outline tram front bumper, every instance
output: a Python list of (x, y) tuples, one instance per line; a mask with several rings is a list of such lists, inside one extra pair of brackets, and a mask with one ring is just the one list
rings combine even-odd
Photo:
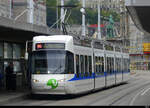
[(55, 88), (53, 88), (50, 86), (48, 86), (43, 83), (44, 84), (38, 84), (40, 83), (36, 84), (34, 84), (36, 83), (32, 84), (32, 91), (31, 89), (33, 95), (34, 94), (66, 94), (65, 90), (64, 83), (59, 83), (59, 86)]

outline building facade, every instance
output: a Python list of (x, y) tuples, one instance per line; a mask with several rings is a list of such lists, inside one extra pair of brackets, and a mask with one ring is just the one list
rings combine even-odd
[[(48, 25), (46, 23), (46, 2), (45, 4), (44, 0), (41, 2), (38, 1), (40, 0), (32, 0), (32, 3), (31, 0), (0, 0), (0, 16), (1, 16), (13, 19), (13, 20), (20, 21), (28, 23), (36, 24), (37, 25), (44, 26)], [(30, 20), (32, 17), (32, 23)], [(31, 13), (32, 11), (32, 15)]]
[(150, 70), (150, 41), (149, 36), (145, 34), (138, 29), (137, 28), (133, 22), (131, 18), (130, 19), (130, 45), (129, 49), (131, 50), (129, 50), (130, 56), (130, 69), (133, 70)]
[(0, 0), (0, 16), (1, 16), (9, 18), (11, 17), (11, 0)]
[[(1, 35), (0, 37), (0, 78), (0, 89), (5, 89), (6, 87), (6, 75), (5, 70), (9, 63), (9, 62), (13, 62), (14, 66), (14, 73), (16, 76), (16, 82), (17, 88), (23, 88), (27, 83), (26, 63), (25, 58), (25, 53), (26, 41), (22, 42), (18, 41), (19, 39), (7, 40), (7, 38), (5, 40), (1, 39), (2, 37)], [(30, 23), (29, 18), (29, 17), (31, 10), (29, 7), (29, 1), (32, 1), (30, 0), (0, 0), (0, 17), (7, 19), (10, 19), (13, 23), (14, 21), (19, 22)], [(32, 14), (33, 21), (32, 25), (33, 24), (41, 26), (47, 26), (46, 21), (46, 6), (45, 2), (38, 2), (38, 0), (33, 0), (33, 9), (32, 7), (33, 16)], [(17, 30), (19, 31), (11, 30), (9, 27), (9, 30), (4, 30), (6, 31), (0, 30), (0, 32), (1, 34), (6, 36), (6, 37), (10, 37), (12, 36), (11, 33), (15, 35), (19, 35), (20, 38), (27, 35), (33, 35), (31, 33), (23, 32), (25, 34), (21, 34), (21, 32), (22, 31)], [(6, 32), (10, 32), (10, 35), (9, 33), (7, 34)], [(15, 34), (14, 32), (19, 32)], [(28, 37), (30, 36), (26, 36)]]
[[(100, 3), (102, 9), (105, 10), (111, 10), (111, 9), (117, 12), (120, 12), (120, 5), (122, 0), (86, 0), (86, 7), (88, 8), (97, 9), (97, 3)], [(82, 2), (82, 0), (81, 0), (81, 4)]]

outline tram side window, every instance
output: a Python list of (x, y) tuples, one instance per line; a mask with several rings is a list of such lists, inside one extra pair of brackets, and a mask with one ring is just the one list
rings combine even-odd
[(120, 72), (119, 71), (119, 60), (120, 59), (116, 58), (116, 73)]
[(120, 70), (120, 61), (119, 57), (117, 62), (118, 64), (118, 70), (117, 70), (119, 74)]
[(117, 58), (115, 58), (115, 70), (117, 74), (118, 63), (117, 65)]
[(111, 65), (112, 61), (111, 63), (111, 58), (109, 56), (109, 74), (111, 74)]
[(128, 68), (127, 64), (128, 66), (127, 60), (125, 57), (124, 62), (124, 72), (127, 72), (127, 66)]
[(111, 74), (113, 74), (114, 70), (114, 58), (111, 58)]
[(130, 59), (126, 59), (128, 60), (128, 72), (130, 69), (129, 70), (130, 65)]
[(88, 77), (90, 75), (89, 70), (89, 57), (87, 55), (87, 71)]
[(122, 63), (120, 62), (122, 62), (120, 57), (119, 59), (119, 71), (120, 73), (122, 69), (121, 65)]
[(110, 59), (110, 74), (112, 74), (112, 58), (110, 57), (109, 61)]
[(102, 63), (102, 70), (101, 75), (104, 75), (104, 58), (103, 56), (101, 60), (103, 61), (101, 61)]
[(80, 71), (79, 64), (79, 55), (76, 55), (76, 74), (78, 78), (79, 76)]
[(74, 55), (72, 53), (68, 52), (67, 53), (67, 63), (68, 61), (67, 68), (67, 74), (74, 74)]
[(99, 75), (101, 75), (102, 69), (102, 64), (101, 57), (99, 57)]
[(125, 69), (125, 65), (124, 58), (122, 58), (122, 70), (124, 73)]
[(127, 63), (125, 57), (123, 60), (123, 72), (126, 72), (127, 67)]
[(92, 58), (93, 57), (89, 56), (89, 73), (91, 77), (92, 75)]
[(126, 72), (130, 71), (128, 70), (129, 68), (129, 61), (130, 60), (126, 59)]
[(109, 68), (108, 70), (109, 66), (108, 68), (109, 61), (108, 63), (108, 56), (106, 59), (106, 70), (108, 74), (108, 72)]
[(99, 62), (98, 57), (95, 57), (95, 61), (96, 65), (95, 64), (96, 71), (96, 75), (98, 75), (99, 69)]
[(107, 73), (110, 74), (110, 59), (111, 58), (107, 57)]
[(81, 77), (85, 76), (84, 75), (84, 56), (82, 55), (81, 54), (80, 59), (81, 71)]
[(89, 76), (88, 75), (88, 58), (89, 57), (85, 56), (85, 77)]

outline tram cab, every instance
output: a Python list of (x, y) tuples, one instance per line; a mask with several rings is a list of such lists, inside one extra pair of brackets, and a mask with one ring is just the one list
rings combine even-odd
[(70, 36), (38, 36), (33, 38), (33, 43), (32, 62), (32, 72), (31, 81), (32, 93), (41, 94), (56, 94), (54, 93), (61, 94), (65, 94), (65, 82), (67, 79), (67, 74), (74, 74), (74, 64), (73, 45), (73, 38)]

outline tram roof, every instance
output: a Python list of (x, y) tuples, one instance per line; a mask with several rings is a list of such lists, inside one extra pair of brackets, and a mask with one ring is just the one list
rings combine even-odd
[[(93, 42), (97, 42), (101, 44), (112, 46), (113, 46), (125, 49), (123, 46), (118, 46), (118, 44), (116, 44), (109, 42), (105, 40), (101, 40), (90, 37), (84, 36), (78, 36), (73, 34), (68, 34), (70, 35), (53, 35), (46, 36), (42, 35), (44, 36), (40, 35), (42, 36), (35, 36), (34, 39), (38, 38), (38, 40), (47, 40), (50, 36), (52, 40), (52, 37), (56, 36), (54, 37), (56, 38), (58, 36), (58, 38), (57, 39), (62, 40), (62, 38), (60, 38), (61, 36), (66, 37), (68, 37), (63, 40), (67, 40), (69, 36), (72, 37), (73, 37), (74, 43), (79, 44), (82, 42), (87, 42), (91, 43), (93, 40)], [(43, 36), (46, 37), (49, 37), (44, 39)]]

